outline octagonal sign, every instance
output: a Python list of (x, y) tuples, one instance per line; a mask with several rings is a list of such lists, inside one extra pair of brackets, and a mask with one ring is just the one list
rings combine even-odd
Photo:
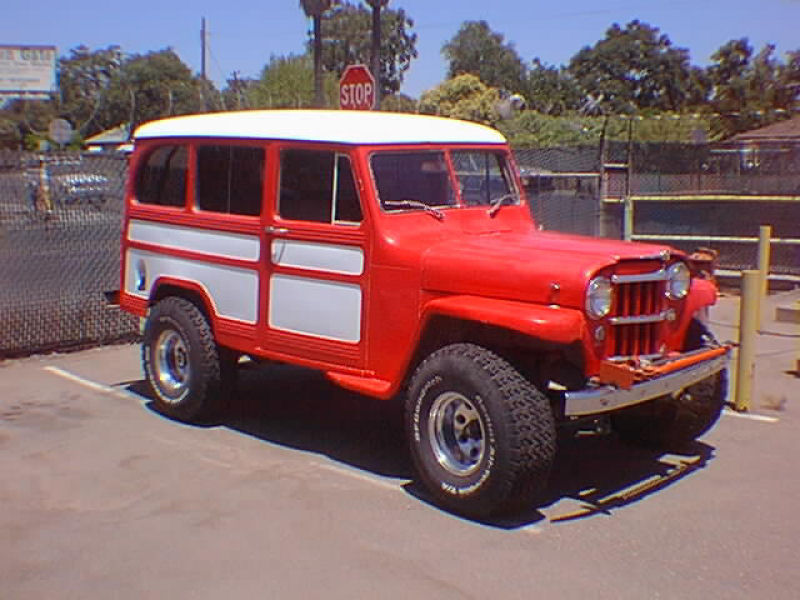
[(340, 80), (340, 109), (363, 110), (370, 110), (375, 107), (376, 93), (376, 84), (373, 76), (367, 66), (360, 64), (356, 65), (349, 65), (345, 70)]

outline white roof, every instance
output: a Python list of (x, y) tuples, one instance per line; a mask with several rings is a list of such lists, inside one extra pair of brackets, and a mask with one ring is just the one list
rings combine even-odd
[(313, 141), (352, 144), (458, 143), (477, 143), (500, 144), (506, 141), (502, 134), (487, 126), (455, 119), (402, 113), (335, 110), (255, 110), (249, 111), (211, 113), (170, 118), (147, 123), (138, 128), (134, 135), (134, 139), (173, 137), (211, 137)]

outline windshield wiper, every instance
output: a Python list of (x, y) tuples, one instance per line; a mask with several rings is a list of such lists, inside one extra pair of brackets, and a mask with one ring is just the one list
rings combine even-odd
[(428, 205), (418, 200), (408, 199), (404, 199), (402, 200), (387, 200), (382, 202), (383, 206), (387, 207), (406, 208), (416, 208), (421, 209), (432, 216), (441, 221), (444, 220), (444, 213), (440, 210), (434, 207)]
[(506, 200), (516, 200), (516, 195), (513, 193), (508, 193), (491, 200), (489, 209), (487, 211), (488, 216), (493, 217), (498, 213), (501, 207)]

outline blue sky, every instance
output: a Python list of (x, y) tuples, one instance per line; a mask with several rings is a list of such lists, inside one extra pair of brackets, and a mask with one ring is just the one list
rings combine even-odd
[[(779, 53), (800, 48), (800, 0), (547, 0), (390, 0), (389, 7), (402, 7), (415, 22), (419, 56), (407, 74), (402, 91), (415, 97), (443, 80), (447, 68), (440, 50), (466, 20), (486, 20), (494, 31), (502, 33), (526, 62), (536, 57), (552, 65), (565, 64), (582, 46), (595, 44), (613, 22), (624, 24), (636, 18), (660, 28), (678, 46), (688, 48), (694, 64), (705, 65), (714, 51), (729, 39), (747, 37), (758, 50), (766, 43), (775, 43)], [(207, 72), (221, 86), (234, 69), (246, 77), (256, 77), (270, 56), (302, 52), (309, 24), (296, 0), (195, 0), (191, 2), (140, 0), (133, 2), (101, 2), (82, 0), (36, 0), (32, 2), (5, 2), (0, 23), (0, 44), (34, 44), (57, 45), (60, 55), (82, 43), (94, 49), (116, 44), (131, 54), (172, 47), (195, 72), (200, 70), (200, 21), (206, 16), (211, 36), (211, 58)]]

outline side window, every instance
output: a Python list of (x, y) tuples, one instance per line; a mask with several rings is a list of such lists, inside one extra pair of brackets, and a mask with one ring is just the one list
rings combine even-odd
[(341, 222), (350, 222), (357, 223), (362, 221), (363, 217), (350, 161), (348, 157), (344, 155), (338, 155), (336, 177), (337, 184), (336, 189), (334, 221)]
[(278, 211), (281, 218), (325, 223), (344, 222), (359, 222), (363, 219), (349, 158), (331, 151), (289, 149), (281, 151), (279, 207)]
[(508, 166), (502, 154), (484, 151), (452, 151), (451, 156), (456, 173), (463, 203), (468, 206), (481, 205), (489, 205), (496, 201), (512, 203), (519, 203), (517, 197)]
[(180, 207), (185, 207), (188, 156), (187, 148), (183, 146), (164, 146), (156, 149), (146, 156), (138, 171), (135, 189), (136, 197), (139, 203), (167, 206)]
[(261, 211), (265, 152), (263, 148), (229, 145), (203, 145), (197, 147), (197, 176), (195, 192), (197, 206), (200, 210), (241, 215), (258, 216)]

